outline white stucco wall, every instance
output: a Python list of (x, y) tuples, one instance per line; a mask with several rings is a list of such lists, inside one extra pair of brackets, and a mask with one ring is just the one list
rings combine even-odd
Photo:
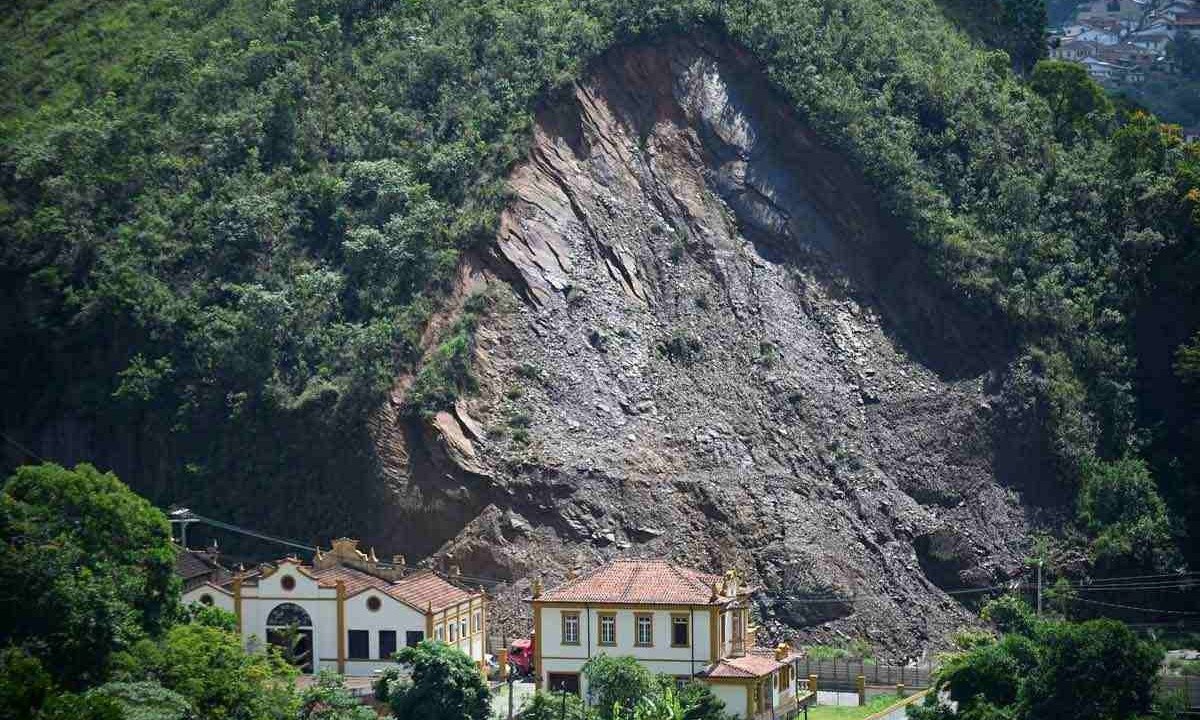
[[(312, 623), (315, 668), (336, 670), (338, 649), (337, 589), (323, 586), (305, 574), (297, 564), (285, 561), (269, 575), (242, 587), (242, 631), (248, 650), (260, 650), (266, 645), (267, 620), (272, 610), (282, 603), (292, 603), (306, 610)], [(383, 592), (369, 588), (345, 599), (346, 675), (368, 676), (394, 663), (390, 658), (380, 658), (380, 630), (396, 631), (396, 650), (404, 649), (408, 631), (427, 632), (426, 614)], [(475, 660), (482, 660), (485, 650), (486, 624), (484, 617), (487, 607), (480, 596), (435, 614), (436, 621), (443, 623), (459, 616), (467, 618), (468, 635), (452, 643)], [(206, 594), (212, 597), (214, 605), (230, 612), (236, 612), (232, 592), (205, 584), (185, 594), (183, 602), (197, 602)], [(349, 659), (349, 633), (352, 629), (368, 631), (369, 659)], [(296, 583), (290, 591), (283, 588), (283, 577), (291, 577)], [(381, 606), (375, 611), (368, 609), (369, 598), (378, 598)], [(473, 615), (478, 610), (481, 614), (481, 626), (475, 631)]]
[[(368, 675), (394, 664), (393, 659), (380, 657), (379, 633), (382, 629), (396, 631), (396, 650), (405, 648), (406, 632), (411, 631), (425, 632), (426, 626), (424, 614), (380, 591), (369, 589), (346, 598), (345, 604), (346, 624), (347, 633), (352, 630), (364, 630), (369, 632), (369, 660), (351, 659), (347, 655), (346, 675)], [(368, 598), (379, 598), (380, 606), (377, 611), (371, 611), (368, 606)], [(336, 667), (336, 645), (331, 659)], [(349, 639), (345, 648), (349, 654)]]
[[(250, 648), (261, 648), (266, 641), (267, 619), (273, 609), (283, 603), (293, 603), (306, 610), (312, 622), (313, 644), (316, 655), (314, 665), (319, 668), (336, 669), (337, 645), (337, 596), (335, 588), (323, 588), (314, 580), (302, 573), (297, 565), (289, 562), (281, 562), (277, 570), (268, 576), (259, 579), (257, 585), (243, 586), (242, 614), (242, 630)], [(295, 584), (293, 590), (285, 590), (281, 584), (285, 575), (294, 578)]]
[(213, 606), (229, 612), (234, 612), (234, 604), (232, 596), (229, 592), (221, 588), (206, 583), (182, 595), (181, 602), (185, 604), (200, 603), (206, 594), (212, 601)]
[(715, 696), (724, 702), (726, 712), (743, 719), (746, 715), (746, 702), (747, 692), (744, 686), (724, 683), (712, 683), (710, 686)]
[[(460, 650), (476, 661), (483, 661), (485, 650), (486, 626), (486, 608), (482, 597), (476, 597), (435, 612), (433, 616), (434, 638), (438, 637), (438, 627), (442, 628), (442, 640)], [(456, 628), (453, 642), (450, 639), (449, 627), (452, 623)], [(477, 629), (473, 618), (478, 611), (480, 618), (480, 622)], [(464, 620), (466, 634), (462, 635), (460, 629)]]
[[(712, 662), (710, 636), (711, 615), (708, 607), (646, 610), (597, 606), (544, 606), (541, 611), (541, 621), (536, 640), (541, 644), (542, 667), (540, 673), (544, 687), (550, 673), (579, 673), (589, 658), (601, 654), (636, 657), (650, 672), (678, 676), (691, 676)], [(690, 617), (690, 641), (687, 647), (671, 647), (671, 620), (673, 614), (684, 614)], [(564, 612), (578, 612), (580, 616), (579, 645), (562, 644), (562, 616)], [(650, 613), (653, 619), (653, 644), (647, 648), (636, 644), (636, 615)], [(610, 613), (616, 616), (616, 645), (600, 645), (600, 615)], [(581, 694), (587, 695), (586, 680), (580, 679)]]

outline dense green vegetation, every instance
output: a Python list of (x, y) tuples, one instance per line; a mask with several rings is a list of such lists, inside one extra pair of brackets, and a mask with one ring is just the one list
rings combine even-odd
[(1049, 22), (1048, 13), (1054, 10), (1054, 1), (1038, 0), (938, 0), (938, 4), (957, 25), (988, 46), (1005, 51), (1012, 60), (1014, 69), (1020, 72), (1026, 72), (1032, 68), (1036, 61), (1046, 56), (1045, 30)]
[[(1066, 720), (1120, 720), (1175, 717), (1174, 708), (1155, 701), (1155, 677), (1162, 655), (1160, 648), (1136, 637), (1129, 628), (1113, 620), (1095, 620), (1079, 623), (1036, 618), (1021, 602), (1006, 597), (991, 608), (1003, 635), (999, 639), (974, 635), (964, 638), (961, 651), (943, 658), (936, 682), (937, 691), (928, 695), (923, 705), (910, 708), (908, 715), (916, 720), (1019, 720), (1054, 717)], [(945, 690), (954, 705), (946, 704), (939, 694)]]
[(403, 677), (396, 671), (387, 672), (375, 682), (376, 699), (389, 705), (397, 717), (409, 720), (485, 720), (489, 717), (491, 696), (489, 686), (471, 659), (458, 649), (439, 641), (427, 640), (413, 646), (404, 647), (396, 656), (397, 661), (408, 666), (410, 675)]
[(724, 703), (718, 699), (707, 684), (694, 680), (679, 686), (675, 677), (667, 675), (655, 676), (633, 657), (600, 654), (589, 660), (583, 669), (593, 706), (587, 706), (575, 693), (557, 692), (538, 692), (522, 711), (521, 717), (528, 720), (730, 720), (732, 716), (726, 713)]
[(370, 499), (377, 482), (365, 421), (396, 373), (418, 372), (410, 411), (434, 409), (469, 391), (470, 316), (423, 347), (420, 339), (462, 253), (489, 240), (505, 198), (503, 175), (523, 154), (535, 105), (578, 76), (590, 58), (618, 44), (707, 25), (761, 57), (770, 80), (827, 142), (862, 167), (886, 207), (926, 250), (930, 265), (963, 305), (992, 322), (1013, 352), (1002, 364), (1000, 423), (1032, 430), (1038, 441), (1021, 451), (1047, 460), (1040, 495), (1070, 499), (1105, 487), (1141, 499), (1137, 516), (1081, 506), (1077, 523), (1104, 569), (1172, 567), (1174, 540), (1200, 528), (1195, 476), (1200, 445), (1200, 384), (1190, 381), (1190, 347), (1200, 347), (1200, 152), (1151, 117), (1117, 110), (1087, 80), (1044, 60), (1029, 85), (1009, 70), (1032, 66), (1040, 4), (1006, 0), (993, 8), (1014, 56), (975, 47), (924, 0), (688, 0), (680, 2), (593, 0), (129, 0), (22, 0), (0, 22), (0, 340), (8, 350), (2, 426), (43, 454), (68, 453), (84, 439), (102, 463), (117, 468), (158, 501), (180, 501), (273, 529), (313, 536), (363, 524), (348, 496)]
[(191, 720), (283, 720), (297, 717), (300, 705), (293, 683), (295, 672), (276, 652), (247, 654), (232, 616), (212, 608), (185, 609), (179, 605), (174, 559), (166, 518), (112, 475), (83, 464), (72, 470), (49, 464), (19, 469), (0, 489), (0, 642), (0, 719), (45, 720)]

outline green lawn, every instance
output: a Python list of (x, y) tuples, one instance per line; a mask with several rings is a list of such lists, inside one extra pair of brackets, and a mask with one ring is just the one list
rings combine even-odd
[(821, 705), (810, 707), (808, 714), (809, 720), (859, 720), (880, 711), (899, 700), (896, 695), (883, 695), (873, 699), (864, 706), (845, 706)]

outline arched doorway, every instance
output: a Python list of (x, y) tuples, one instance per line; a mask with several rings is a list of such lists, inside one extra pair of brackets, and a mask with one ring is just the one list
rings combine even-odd
[(266, 636), (269, 643), (279, 648), (285, 659), (306, 673), (312, 673), (314, 669), (313, 646), (313, 629), (310, 615), (299, 605), (285, 602), (272, 609), (267, 618)]

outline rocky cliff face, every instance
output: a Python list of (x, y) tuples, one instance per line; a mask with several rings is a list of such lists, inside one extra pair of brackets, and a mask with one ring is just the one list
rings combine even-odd
[[(770, 91), (752, 57), (708, 37), (692, 37), (614, 51), (598, 62), (586, 78), (539, 112), (530, 157), (510, 178), (515, 197), (492, 247), (464, 261), (457, 297), (486, 291), (496, 302), (477, 334), (475, 364), (480, 392), (427, 422), (404, 422), (397, 411), (408, 380), (402, 379), (374, 427), (379, 451), (399, 506), (393, 539), (414, 552), (438, 550), (470, 574), (522, 580), (538, 570), (553, 576), (618, 555), (667, 556), (710, 571), (738, 565), (766, 589), (762, 611), (770, 628), (798, 627), (813, 640), (854, 633), (900, 656), (937, 644), (971, 617), (946, 591), (1000, 584), (1018, 571), (1028, 520), (1010, 479), (1029, 471), (1024, 460), (1004, 457), (992, 417), (989, 379), (1006, 358), (1001, 333), (958, 310), (923, 266), (920, 251), (875, 203), (869, 186)], [(518, 609), (513, 590), (499, 608)], [(429, 331), (432, 343), (453, 312)]]

